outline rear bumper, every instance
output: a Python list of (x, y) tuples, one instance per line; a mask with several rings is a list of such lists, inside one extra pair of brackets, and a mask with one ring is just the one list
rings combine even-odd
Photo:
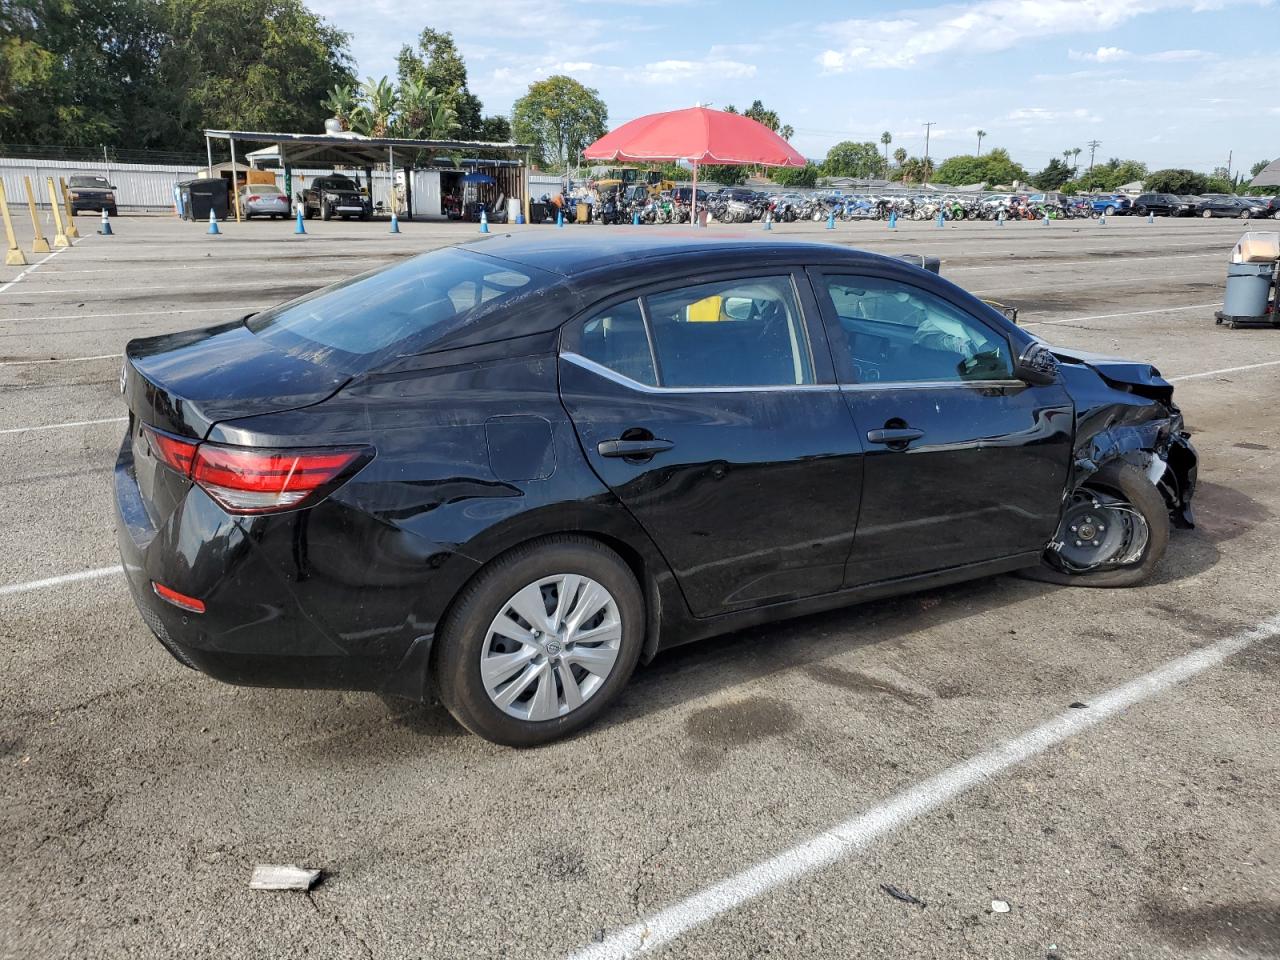
[[(374, 636), (343, 637), (322, 622), (315, 610), (305, 608), (290, 586), (243, 528), (195, 487), (160, 529), (154, 526), (146, 510), (134, 472), (132, 445), (126, 436), (114, 472), (117, 541), (130, 590), (144, 622), (169, 653), (183, 665), (235, 685), (384, 691), (420, 700), (425, 694), (432, 635), (415, 635), (410, 631), (383, 631)], [(157, 582), (207, 602), (206, 614), (185, 611), (157, 596), (152, 585)]]

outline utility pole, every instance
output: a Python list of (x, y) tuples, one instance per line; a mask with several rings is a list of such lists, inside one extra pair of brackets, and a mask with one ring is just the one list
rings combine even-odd
[(1228, 161), (1226, 169), (1227, 171), (1227, 179), (1230, 180), (1231, 178), (1231, 172), (1233, 161), (1233, 150), (1229, 150)]
[(923, 124), (926, 131), (926, 139), (924, 159), (925, 163), (925, 176), (931, 176), (929, 164), (929, 147), (931, 127), (937, 123), (931, 121)]
[(1101, 141), (1094, 139), (1088, 142), (1087, 145), (1090, 149), (1090, 153), (1089, 174), (1091, 174), (1094, 167), (1094, 162), (1096, 150), (1101, 145)]

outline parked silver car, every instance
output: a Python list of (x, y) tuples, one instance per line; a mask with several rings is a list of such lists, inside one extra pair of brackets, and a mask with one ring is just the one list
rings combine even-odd
[(239, 198), (242, 215), (248, 218), (260, 216), (287, 218), (291, 212), (288, 196), (275, 184), (247, 184), (240, 187)]

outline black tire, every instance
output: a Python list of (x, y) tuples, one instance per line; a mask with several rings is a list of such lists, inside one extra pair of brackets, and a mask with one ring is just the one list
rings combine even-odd
[(1029, 578), (1062, 585), (1108, 588), (1128, 587), (1140, 584), (1149, 577), (1164, 555), (1170, 537), (1170, 524), (1168, 508), (1160, 492), (1136, 467), (1124, 462), (1116, 462), (1105, 466), (1087, 480), (1082, 489), (1101, 492), (1120, 499), (1142, 516), (1147, 526), (1147, 542), (1138, 560), (1128, 565), (1089, 572), (1074, 573), (1066, 571), (1049, 559), (1043, 560), (1040, 566), (1023, 572)]
[[(641, 589), (630, 569), (618, 555), (599, 542), (583, 537), (563, 535), (548, 537), (516, 548), (489, 563), (464, 589), (443, 621), (436, 644), (434, 677), (439, 697), (454, 717), (468, 730), (494, 743), (515, 747), (537, 746), (566, 736), (593, 722), (608, 707), (631, 677), (643, 646), (645, 633), (645, 608)], [(622, 630), (617, 659), (604, 683), (574, 711), (550, 720), (534, 721), (513, 717), (495, 705), (485, 688), (479, 667), (489, 627), (515, 593), (543, 578), (559, 574), (577, 574), (591, 577), (610, 593), (617, 605)]]
[(320, 205), (320, 219), (323, 221), (329, 221), (332, 216), (332, 212), (328, 204), (322, 201)]
[(1238, 219), (1251, 219), (1251, 212), (1247, 209), (1243, 209), (1238, 215)]

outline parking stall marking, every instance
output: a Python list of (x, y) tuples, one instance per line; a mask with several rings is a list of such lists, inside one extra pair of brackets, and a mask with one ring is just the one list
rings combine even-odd
[(902, 792), (891, 799), (765, 861), (748, 868), (572, 954), (568, 960), (624, 960), (662, 947), (689, 931), (775, 889), (849, 857), (887, 835), (1020, 764), (1154, 696), (1195, 677), (1251, 646), (1280, 636), (1280, 614), (1272, 615), (1251, 629), (1185, 655), (1127, 683), (1088, 699), (1087, 708), (1064, 711), (1045, 723), (954, 766)]
[(110, 418), (68, 422), (53, 424), (0, 429), (0, 435), (4, 435), (58, 429), (82, 426), (125, 422), (128, 417)]
[(0, 596), (12, 595), (55, 586), (118, 574), (122, 572), (122, 566), (116, 566), (98, 568), (71, 573), (38, 580), (0, 586)]
[(62, 363), (85, 362), (90, 361), (121, 358), (123, 354), (116, 353), (112, 354), (79, 357), (0, 361), (0, 366), (36, 365)]
[(1171, 377), (1167, 378), (1169, 382), (1177, 382), (1214, 376), (1228, 373), (1239, 372), (1280, 365), (1280, 360), (1275, 360), (1251, 364)]
[(1055, 320), (1044, 320), (1022, 319), (1018, 322), (1022, 324), (1056, 325), (1069, 323), (1155, 314), (1192, 310), (1208, 309), (1223, 306), (1222, 301), (1213, 303), (1182, 306), (1174, 306), (1111, 314), (1066, 318)]
[(0, 285), (0, 294), (4, 293), (17, 283), (25, 278), (44, 264), (81, 241), (84, 237), (71, 240), (69, 246), (58, 248), (22, 271), (12, 280)]
[[(1060, 278), (1049, 278), (1037, 274), (1020, 278), (1011, 281), (1010, 285), (998, 287), (971, 289), (966, 288), (969, 293), (975, 294), (994, 292), (1000, 292), (1011, 293), (1015, 288), (1013, 284), (1024, 288), (1038, 280), (1042, 280), (1052, 284), (1058, 284), (1062, 282)], [(1109, 284), (1137, 282), (1190, 280), (1194, 283), (1197, 278), (1188, 278), (1186, 273), (1152, 275), (1133, 277), (1109, 278), (1104, 281)]]
[(252, 305), (221, 305), (210, 307), (144, 311), (131, 311), (108, 313), (84, 314), (63, 314), (28, 317), (12, 317), (0, 318), (0, 323), (8, 323), (30, 321), (57, 321), (129, 317), (231, 311), (245, 308), (260, 309)]
[[(1071, 260), (1054, 257), (1039, 260), (976, 265), (963, 265), (949, 268), (948, 272), (972, 270), (1008, 269), (1015, 266), (1072, 266), (1076, 267), (1099, 263), (1097, 259), (1079, 260)], [(1126, 257), (1122, 253), (1107, 258), (1106, 263), (1125, 264), (1148, 261), (1163, 261), (1183, 259), (1223, 258), (1223, 254), (1217, 253), (1188, 254), (1163, 256)]]

